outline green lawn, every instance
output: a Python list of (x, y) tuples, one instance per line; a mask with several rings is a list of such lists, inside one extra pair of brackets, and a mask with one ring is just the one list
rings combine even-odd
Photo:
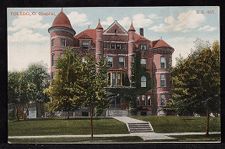
[[(90, 120), (88, 119), (75, 119), (71, 120), (33, 120), (8, 122), (8, 130), (9, 136), (19, 136), (34, 135), (32, 136), (39, 135), (71, 135), (86, 134), (90, 134)], [(96, 119), (93, 121), (94, 127), (94, 134), (124, 134), (129, 133), (125, 124), (113, 119)]]
[[(132, 118), (141, 119), (139, 120), (149, 121), (152, 125), (155, 132), (163, 133), (182, 132), (204, 132), (206, 127), (206, 117), (186, 117), (168, 116), (135, 116)], [(220, 118), (210, 118), (210, 129), (208, 129), (212, 132), (213, 131), (220, 131), (220, 126), (221, 126), (220, 122)]]

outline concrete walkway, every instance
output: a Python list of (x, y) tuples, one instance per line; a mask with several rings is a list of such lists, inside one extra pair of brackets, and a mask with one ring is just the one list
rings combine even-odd
[(146, 121), (139, 120), (125, 116), (120, 116), (122, 117), (112, 117), (115, 119), (124, 123), (145, 123)]
[[(140, 133), (122, 134), (94, 134), (94, 137), (122, 137), (137, 136), (141, 137), (144, 141), (149, 140), (171, 140), (176, 139), (168, 136), (185, 135), (203, 135), (206, 133), (204, 132), (194, 132), (176, 133), (158, 133), (150, 132), (148, 133)], [(35, 139), (40, 138), (76, 138), (87, 137), (91, 137), (91, 135), (46, 135), (42, 136), (10, 136), (7, 138), (12, 139), (27, 139), (31, 138)], [(208, 134), (222, 134), (219, 132), (211, 132)]]

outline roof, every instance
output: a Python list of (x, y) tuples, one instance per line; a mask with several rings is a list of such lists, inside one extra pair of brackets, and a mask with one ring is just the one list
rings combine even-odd
[(135, 31), (135, 29), (133, 25), (133, 22), (132, 22), (128, 31)]
[(55, 18), (52, 24), (52, 27), (65, 27), (73, 29), (72, 28), (71, 24), (68, 18), (62, 10)]
[(81, 32), (75, 36), (73, 37), (79, 39), (80, 38), (81, 39), (82, 38), (87, 39), (88, 38), (92, 38), (92, 39), (95, 44), (96, 40), (96, 29), (87, 29)]
[(142, 41), (145, 40), (150, 41), (150, 40), (139, 34), (135, 32), (134, 35), (134, 41), (136, 42), (142, 40)]
[(106, 34), (104, 35), (109, 34), (123, 34), (127, 35), (127, 31), (123, 28), (124, 27), (120, 25), (117, 21), (116, 19), (104, 32), (103, 34)]
[(97, 29), (103, 29), (102, 24), (101, 26), (100, 19), (96, 28)]
[(165, 47), (172, 48), (170, 45), (163, 40), (161, 39), (153, 41), (152, 42), (152, 47), (154, 48)]

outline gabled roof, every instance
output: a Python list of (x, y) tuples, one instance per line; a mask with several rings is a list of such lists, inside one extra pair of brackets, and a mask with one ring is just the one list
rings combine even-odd
[(118, 20), (116, 20), (102, 33), (105, 34), (116, 34), (114, 33), (119, 34), (123, 34), (127, 35), (128, 34), (126, 30), (116, 21)]
[(163, 40), (161, 39), (153, 41), (152, 42), (152, 47), (155, 48), (165, 47), (172, 48), (170, 45)]
[(87, 29), (74, 36), (74, 38), (79, 39), (90, 39), (91, 38), (95, 44), (96, 40), (96, 29)]

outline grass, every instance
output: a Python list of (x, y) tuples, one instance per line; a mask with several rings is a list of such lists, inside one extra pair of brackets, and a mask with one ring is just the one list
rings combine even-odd
[(104, 143), (109, 142), (141, 142), (143, 141), (140, 137), (136, 136), (129, 136), (125, 137), (95, 137), (92, 141), (90, 137), (80, 138), (46, 138), (24, 139), (9, 139), (10, 142), (16, 144), (14, 143), (21, 144), (27, 143), (31, 144), (52, 143), (58, 142), (57, 143), (63, 142), (62, 143), (70, 142), (75, 143), (79, 142), (80, 143), (94, 142), (92, 143), (100, 142)]
[[(191, 117), (185, 116), (187, 117), (169, 116), (135, 116), (132, 118), (141, 119), (139, 120), (149, 121), (152, 125), (155, 132), (162, 133), (183, 132), (204, 132), (206, 127), (206, 117)], [(215, 131), (219, 131), (221, 130), (220, 126), (221, 128), (220, 118), (216, 117), (218, 118), (210, 118), (210, 126), (209, 130), (212, 132)]]
[[(61, 120), (57, 119), (59, 120), (36, 120), (16, 121), (10, 121), (8, 124), (8, 130), (9, 136), (27, 136), (46, 135), (69, 135), (90, 134), (90, 120), (88, 119), (81, 119), (65, 120)], [(114, 119), (94, 119), (93, 123), (94, 125), (94, 134), (124, 134), (128, 133), (128, 131), (126, 125)]]

